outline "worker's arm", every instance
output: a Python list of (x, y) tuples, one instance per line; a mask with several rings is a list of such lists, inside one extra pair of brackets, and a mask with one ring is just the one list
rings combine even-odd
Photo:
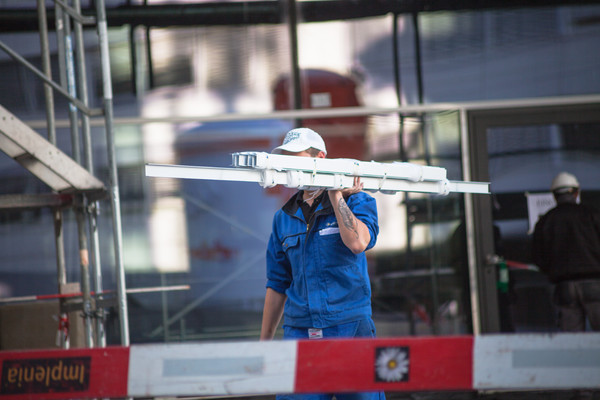
[(267, 288), (264, 305), (260, 338), (260, 340), (270, 340), (274, 338), (275, 333), (283, 314), (284, 306), (287, 296), (270, 288)]
[(358, 177), (354, 177), (354, 187), (341, 190), (332, 190), (328, 192), (331, 203), (333, 207), (340, 231), (340, 233), (343, 243), (355, 254), (365, 251), (371, 239), (369, 230), (365, 224), (356, 217), (346, 203), (344, 198), (361, 191), (363, 186)]

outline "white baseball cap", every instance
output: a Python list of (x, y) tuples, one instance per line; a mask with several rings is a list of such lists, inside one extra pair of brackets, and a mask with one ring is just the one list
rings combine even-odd
[(553, 180), (551, 186), (551, 191), (555, 192), (564, 192), (568, 191), (573, 188), (579, 188), (579, 183), (576, 177), (570, 173), (564, 172), (560, 172)]
[(283, 151), (293, 152), (294, 153), (301, 152), (310, 148), (314, 148), (327, 154), (325, 143), (319, 134), (311, 129), (307, 128), (297, 128), (287, 132), (282, 144), (274, 149), (273, 149), (272, 153), (280, 153)]

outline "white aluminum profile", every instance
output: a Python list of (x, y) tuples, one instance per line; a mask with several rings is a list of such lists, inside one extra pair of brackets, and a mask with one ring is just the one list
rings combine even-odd
[[(293, 169), (282, 171), (271, 169), (241, 168), (225, 168), (170, 165), (146, 164), (146, 176), (191, 179), (254, 182), (258, 183), (263, 187), (272, 187), (278, 185), (299, 189), (306, 188), (342, 189), (352, 187), (354, 178), (352, 175), (325, 173), (319, 171), (309, 172)], [(405, 179), (389, 179), (385, 177), (378, 177), (362, 176), (361, 181), (366, 191), (379, 191), (383, 193), (392, 194), (399, 192), (416, 192), (440, 194), (445, 195), (451, 192), (474, 193), (484, 194), (489, 193), (489, 183), (475, 182), (447, 181), (447, 179), (436, 181), (413, 181)]]
[(146, 176), (153, 177), (191, 179), (229, 181), (252, 182), (261, 183), (261, 172), (256, 170), (228, 168), (208, 167), (196, 166), (147, 164), (145, 167)]
[(273, 169), (278, 171), (293, 170), (299, 170), (316, 173), (349, 175), (354, 176), (409, 180), (414, 182), (425, 181), (442, 181), (446, 179), (446, 169), (440, 167), (422, 166), (417, 164), (401, 162), (385, 163), (360, 161), (353, 159), (339, 158), (335, 159), (302, 157), (274, 154), (263, 152), (240, 152), (232, 154), (233, 167), (241, 167), (261, 169)]

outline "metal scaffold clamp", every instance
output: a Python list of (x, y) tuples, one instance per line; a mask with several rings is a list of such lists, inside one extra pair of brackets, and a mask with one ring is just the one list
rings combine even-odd
[(237, 152), (232, 154), (232, 168), (152, 164), (146, 164), (146, 176), (189, 179), (253, 182), (259, 183), (264, 189), (279, 185), (300, 189), (310, 189), (321, 188), (332, 190), (351, 188), (354, 184), (354, 177), (360, 177), (364, 190), (371, 192), (381, 192), (387, 194), (394, 194), (400, 192), (417, 192), (447, 195), (452, 192), (489, 194), (489, 182), (451, 181), (447, 179), (445, 168), (402, 162), (383, 163), (373, 161), (369, 162), (342, 158), (332, 159), (290, 156), (260, 152)]

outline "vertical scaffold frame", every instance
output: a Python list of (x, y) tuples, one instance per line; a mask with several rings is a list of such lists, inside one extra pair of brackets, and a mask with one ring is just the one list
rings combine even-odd
[[(97, 219), (100, 199), (107, 190), (111, 206), (117, 286), (117, 299), (119, 315), (121, 343), (124, 347), (129, 345), (129, 327), (127, 309), (125, 277), (122, 252), (122, 237), (121, 216), (114, 136), (112, 88), (108, 44), (106, 13), (104, 0), (95, 0), (95, 16), (83, 16), (80, 0), (54, 0), (54, 8), (59, 65), (60, 83), (53, 81), (51, 72), (46, 5), (44, 0), (37, 0), (41, 54), (43, 70), (39, 70), (7, 45), (0, 41), (0, 49), (37, 76), (44, 82), (46, 106), (46, 127), (48, 131), (48, 141), (35, 139), (37, 148), (41, 147), (56, 155), (53, 162), (66, 161), (69, 157), (56, 148), (56, 124), (53, 92), (57, 92), (69, 101), (69, 122), (74, 159), (77, 164), (85, 164), (85, 171), (93, 177), (93, 165), (90, 126), (90, 117), (102, 116), (106, 133), (109, 176), (108, 189), (96, 187), (92, 197), (88, 188), (70, 187), (56, 194), (69, 193), (73, 198), (72, 202), (76, 218), (78, 231), (81, 277), (81, 288), (86, 347), (105, 347), (104, 311), (91, 298), (92, 288), (100, 297), (103, 291)], [(88, 106), (88, 97), (83, 29), (83, 25), (96, 27), (101, 64), (103, 95), (103, 106), (95, 109)], [(54, 209), (55, 239), (57, 266), (57, 279), (60, 294), (67, 284), (62, 227), (63, 221), (62, 207), (55, 207), (56, 199), (45, 202), (34, 202), (41, 207), (48, 206)], [(38, 167), (44, 163), (38, 163), (34, 174), (54, 188), (39, 170), (45, 168), (52, 170), (52, 166)], [(36, 162), (35, 156), (36, 150), (23, 147), (21, 154), (26, 154)], [(35, 138), (36, 133), (25, 126), (26, 136)], [(15, 134), (3, 126), (2, 133), (8, 137)], [(80, 135), (83, 139), (84, 162), (80, 153)], [(66, 337), (62, 337), (61, 346), (67, 348), (69, 344)], [(90, 260), (92, 261), (93, 280), (90, 271)], [(16, 118), (6, 112), (10, 121)], [(72, 175), (83, 173), (73, 171)], [(68, 183), (70, 177), (63, 177)], [(100, 188), (103, 194), (97, 194)]]

